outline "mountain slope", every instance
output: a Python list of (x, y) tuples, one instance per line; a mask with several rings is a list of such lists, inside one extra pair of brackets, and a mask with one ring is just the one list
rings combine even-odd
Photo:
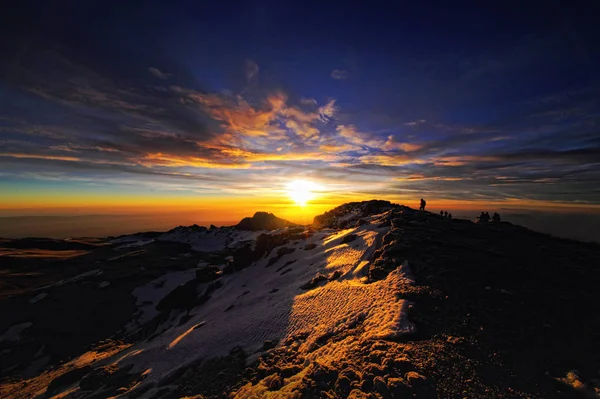
[[(0, 326), (0, 359), (15, 366), (4, 370), (0, 397), (24, 398), (42, 394), (71, 398), (116, 396), (156, 398), (203, 397), (341, 397), (368, 398), (409, 397), (505, 398), (596, 397), (600, 366), (600, 295), (596, 288), (600, 280), (600, 251), (599, 246), (554, 238), (506, 223), (475, 224), (465, 220), (451, 220), (380, 200), (346, 204), (315, 218), (314, 225), (250, 231), (237, 228), (182, 227), (151, 237), (131, 236), (103, 242), (85, 255), (49, 262), (38, 277), (28, 282), (29, 287), (1, 302), (0, 308), (7, 316)], [(91, 331), (67, 348), (50, 340), (73, 329), (88, 330), (76, 321), (91, 323)], [(43, 315), (60, 310), (74, 316), (74, 320), (64, 319), (65, 327), (48, 336), (49, 326)], [(30, 260), (11, 258), (10, 279), (18, 268), (33, 267)], [(129, 305), (101, 312), (107, 299)], [(96, 311), (86, 318), (76, 314), (91, 305)], [(58, 269), (64, 270), (59, 283), (48, 284)], [(111, 340), (98, 342), (99, 335)], [(77, 307), (72, 299), (82, 298)]]

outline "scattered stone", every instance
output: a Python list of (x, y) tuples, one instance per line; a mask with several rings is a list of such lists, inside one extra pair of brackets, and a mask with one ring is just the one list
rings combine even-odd
[(342, 244), (348, 243), (353, 241), (357, 239), (357, 235), (353, 233), (349, 234), (348, 234), (342, 238), (341, 243)]
[(314, 277), (312, 278), (310, 282), (306, 283), (299, 287), (302, 289), (305, 290), (311, 289), (315, 287), (320, 283), (328, 280), (328, 277), (323, 274), (319, 273)]
[(338, 270), (331, 274), (328, 278), (329, 281), (332, 281), (337, 279), (342, 276), (342, 273)]
[(311, 250), (317, 247), (318, 246), (314, 243), (310, 243), (306, 245), (305, 244), (304, 250)]
[(379, 393), (384, 396), (388, 394), (389, 390), (385, 381), (382, 377), (378, 376), (374, 378), (373, 383), (374, 389)]
[(261, 351), (266, 351), (270, 349), (274, 348), (277, 346), (278, 342), (277, 340), (265, 340), (261, 349)]
[(348, 377), (344, 375), (340, 375), (337, 380), (335, 384), (335, 390), (339, 393), (344, 396), (348, 395), (349, 391), (350, 391), (351, 381)]
[(299, 373), (301, 370), (302, 372), (302, 367), (294, 365), (293, 365), (285, 367), (281, 370), (280, 375), (284, 378), (288, 378)]
[(283, 385), (283, 380), (280, 376), (276, 374), (273, 374), (265, 378), (264, 382), (267, 387), (269, 391), (276, 391), (280, 389)]
[(369, 399), (373, 397), (371, 394), (368, 394), (356, 388), (352, 390), (347, 397), (347, 399)]

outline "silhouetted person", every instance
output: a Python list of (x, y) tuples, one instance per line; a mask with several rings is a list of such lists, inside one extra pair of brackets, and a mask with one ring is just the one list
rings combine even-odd
[(482, 223), (489, 222), (489, 214), (486, 212), (484, 212), (482, 211), (480, 216), (478, 218), (479, 222)]
[(444, 217), (446, 217), (447, 219), (448, 215), (448, 211), (445, 211), (444, 213)]
[(442, 216), (444, 216), (444, 212), (442, 209), (440, 212), (440, 216), (444, 217)]
[(418, 208), (422, 211), (424, 211), (425, 210), (426, 202), (425, 200), (421, 198), (420, 203), (420, 208)]
[(486, 210), (485, 214), (486, 222), (488, 222), (492, 219), (491, 218), (488, 212)]
[(450, 213), (449, 212), (447, 217), (450, 219), (452, 219), (452, 214)]
[(500, 213), (494, 212), (492, 219), (495, 222), (500, 222), (501, 220), (501, 218), (499, 214)]

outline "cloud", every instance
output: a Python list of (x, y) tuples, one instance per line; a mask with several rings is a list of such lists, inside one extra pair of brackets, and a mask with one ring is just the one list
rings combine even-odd
[(321, 121), (326, 122), (328, 122), (336, 116), (337, 110), (335, 103), (336, 103), (336, 100), (330, 100), (328, 103), (323, 106), (319, 107), (318, 111)]
[(315, 106), (317, 105), (317, 101), (315, 99), (311, 98), (306, 98), (302, 97), (300, 100), (300, 103), (304, 105)]
[(170, 73), (165, 73), (160, 70), (157, 68), (153, 67), (149, 67), (148, 70), (148, 72), (157, 78), (164, 80), (171, 78), (172, 74)]
[(335, 69), (332, 71), (330, 76), (334, 79), (339, 80), (343, 80), (347, 79), (349, 75), (347, 71), (340, 69)]
[(416, 151), (424, 147), (424, 145), (415, 143), (403, 142), (399, 142), (396, 136), (390, 135), (385, 142), (381, 148), (387, 151), (396, 150), (401, 150), (405, 152), (411, 152)]
[(258, 74), (259, 70), (259, 67), (257, 63), (252, 60), (248, 59), (245, 61), (244, 68), (244, 73), (247, 81), (249, 82), (253, 80)]
[(394, 119), (382, 111), (382, 118), (343, 109), (332, 99), (322, 104), (310, 97), (297, 97), (289, 92), (256, 86), (258, 66), (248, 59), (244, 67), (245, 77), (252, 85), (220, 92), (198, 90), (199, 84), (177, 82), (180, 73), (166, 74), (155, 68), (167, 81), (148, 69), (157, 79), (148, 85), (148, 77), (127, 85), (117, 84), (120, 79), (65, 60), (59, 60), (54, 64), (59, 71), (46, 72), (34, 64), (24, 64), (22, 74), (7, 87), (0, 109), (9, 109), (10, 118), (0, 114), (1, 147), (0, 167), (4, 176), (36, 176), (40, 178), (116, 182), (127, 185), (138, 180), (149, 186), (158, 180), (161, 186), (181, 190), (189, 188), (242, 193), (247, 185), (256, 190), (299, 174), (334, 184), (344, 184), (345, 193), (369, 193), (375, 195), (412, 195), (416, 192), (427, 192), (429, 197), (448, 198), (528, 198), (590, 201), (600, 198), (599, 190), (592, 189), (600, 178), (600, 141), (592, 134), (599, 121), (594, 111), (595, 91), (559, 95), (524, 105), (523, 112), (509, 120), (480, 125), (454, 124), (424, 112), (407, 112)]

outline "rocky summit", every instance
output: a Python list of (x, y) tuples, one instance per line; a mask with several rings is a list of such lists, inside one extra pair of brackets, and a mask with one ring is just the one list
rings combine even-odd
[(295, 226), (295, 224), (283, 219), (276, 217), (274, 214), (265, 212), (257, 212), (251, 217), (247, 217), (241, 220), (235, 227), (239, 230), (255, 231), (264, 230), (274, 230), (282, 228)]
[(232, 227), (181, 226), (167, 232), (142, 233), (118, 237), (62, 240), (28, 239), (0, 239), (0, 398), (411, 398), (591, 398), (600, 396), (600, 246), (556, 238), (505, 222), (475, 223), (469, 220), (453, 219), (380, 200), (347, 203), (315, 218), (313, 225), (299, 226), (262, 211)]

